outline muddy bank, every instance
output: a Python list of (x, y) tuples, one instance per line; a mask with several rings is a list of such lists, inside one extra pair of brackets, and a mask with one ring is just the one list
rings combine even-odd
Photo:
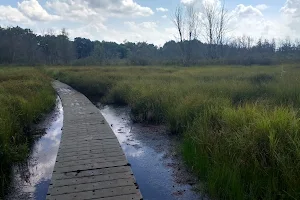
[(13, 167), (12, 174), (11, 173), (12, 181), (8, 193), (9, 194), (4, 198), (8, 200), (19, 199), (25, 200), (30, 199), (46, 199), (46, 197), (52, 174), (52, 173), (56, 158), (58, 149), (59, 147), (63, 123), (63, 110), (61, 102), (59, 98), (57, 98), (56, 106), (54, 110), (40, 123), (35, 127), (35, 131), (33, 134), (33, 142), (30, 154), (28, 158), (25, 162)]
[(168, 135), (168, 130), (163, 126), (156, 126), (133, 123), (130, 119), (130, 109), (126, 107), (120, 107), (106, 106), (104, 107), (100, 107), (100, 111), (111, 126), (121, 145), (131, 166), (136, 179), (142, 193), (144, 199), (155, 199), (174, 200), (187, 199), (191, 200), (196, 199), (207, 199), (207, 198), (193, 190), (193, 187), (198, 181), (189, 173), (184, 165), (178, 152), (178, 137)]

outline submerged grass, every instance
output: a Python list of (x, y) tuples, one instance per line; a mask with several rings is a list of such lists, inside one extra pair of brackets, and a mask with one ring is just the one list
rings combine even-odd
[(106, 103), (128, 104), (132, 109), (133, 120), (141, 122), (162, 123), (168, 124), (172, 132), (182, 135), (182, 151), (185, 161), (201, 179), (205, 181), (205, 188), (212, 197), (224, 199), (300, 199), (300, 118), (298, 111), (300, 107), (300, 86), (299, 82), (300, 72), (296, 66), (208, 67), (198, 68), (165, 68), (127, 67), (51, 68), (45, 69), (54, 77), (70, 85), (91, 98), (97, 98)]
[(22, 161), (27, 156), (29, 151), (28, 136), (28, 132), (31, 124), (37, 122), (41, 116), (53, 108), (55, 101), (55, 93), (51, 86), (51, 80), (35, 68), (14, 68), (2, 67), (0, 71), (0, 146), (0, 199), (4, 194), (4, 189), (7, 185), (9, 181), (9, 172), (12, 164)]

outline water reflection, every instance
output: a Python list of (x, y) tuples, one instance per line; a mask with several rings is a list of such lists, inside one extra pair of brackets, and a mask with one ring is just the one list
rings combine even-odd
[(31, 153), (27, 161), (24, 163), (14, 167), (12, 177), (13, 177), (12, 184), (9, 194), (5, 199), (46, 199), (46, 197), (52, 174), (60, 142), (61, 135), (61, 131), (63, 124), (63, 110), (61, 102), (59, 98), (57, 98), (56, 108), (43, 122), (38, 125), (37, 129), (45, 129), (45, 134), (35, 140), (32, 147)]
[(191, 185), (195, 183), (195, 181), (183, 168), (182, 163), (171, 154), (176, 154), (174, 148), (176, 145), (172, 138), (166, 134), (167, 130), (162, 126), (148, 126), (140, 124), (132, 124), (129, 113), (129, 108), (119, 108), (110, 106), (101, 107), (101, 112), (115, 133), (123, 149), (130, 164), (144, 199), (150, 200), (165, 199), (163, 200), (180, 199), (187, 199), (191, 200), (196, 199), (203, 199), (203, 197), (193, 191)]

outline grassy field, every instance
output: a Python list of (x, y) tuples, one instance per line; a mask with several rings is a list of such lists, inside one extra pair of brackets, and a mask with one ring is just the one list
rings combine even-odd
[(51, 86), (49, 78), (35, 68), (17, 68), (1, 67), (0, 72), (0, 148), (0, 199), (4, 192), (4, 188), (9, 181), (9, 172), (12, 164), (16, 163), (25, 159), (28, 154), (29, 150), (28, 138), (29, 136), (30, 125), (38, 120), (44, 114), (52, 109), (55, 103), (55, 93)]
[(51, 68), (46, 69), (52, 76), (70, 85), (91, 98), (100, 100), (105, 103), (127, 104), (132, 108), (133, 120), (140, 122), (163, 123), (169, 126), (173, 134), (182, 134), (182, 153), (186, 162), (205, 184), (204, 188), (210, 196), (225, 199), (300, 199), (300, 116), (298, 111), (300, 107), (300, 70), (298, 66), (261, 66), (245, 67), (241, 66), (233, 67), (220, 67), (182, 68), (125, 67)]

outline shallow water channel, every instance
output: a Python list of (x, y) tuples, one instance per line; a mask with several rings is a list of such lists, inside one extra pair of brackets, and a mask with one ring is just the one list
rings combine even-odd
[(29, 158), (23, 163), (19, 165), (13, 167), (12, 174), (12, 180), (10, 190), (7, 195), (5, 199), (11, 200), (20, 199), (20, 200), (35, 199), (41, 200), (46, 199), (46, 197), (52, 174), (60, 142), (61, 135), (61, 131), (63, 124), (63, 110), (61, 102), (59, 98), (57, 98), (56, 106), (54, 110), (39, 124), (34, 128), (38, 130), (42, 130), (42, 134), (38, 134), (34, 140)]
[(187, 172), (176, 150), (178, 141), (176, 137), (167, 134), (167, 129), (163, 126), (156, 126), (140, 124), (134, 124), (130, 119), (130, 108), (106, 106), (100, 109), (106, 120), (111, 126), (118, 139), (129, 162), (144, 199), (149, 200), (175, 200), (184, 199), (188, 200), (201, 199), (207, 199), (199, 194), (193, 191), (192, 186), (197, 182), (190, 173)]
[[(132, 123), (130, 119), (130, 109), (126, 107), (105, 106), (100, 108), (100, 111), (111, 126), (119, 141), (131, 166), (136, 179), (144, 199), (149, 200), (176, 200), (185, 199), (189, 200), (198, 199), (203, 199), (200, 194), (193, 191), (192, 186), (197, 182), (186, 170), (176, 150), (177, 146), (177, 137), (167, 135), (167, 129), (163, 126), (155, 126)], [(61, 137), (61, 131), (63, 124), (63, 110), (61, 102), (57, 97), (57, 105), (54, 111), (48, 115), (46, 119), (38, 125), (37, 129), (45, 130), (45, 133), (36, 137), (32, 146), (31, 154), (26, 162), (13, 168), (12, 177), (12, 185), (8, 194), (5, 199), (35, 199), (42, 200), (46, 198), (47, 193), (51, 178)]]

